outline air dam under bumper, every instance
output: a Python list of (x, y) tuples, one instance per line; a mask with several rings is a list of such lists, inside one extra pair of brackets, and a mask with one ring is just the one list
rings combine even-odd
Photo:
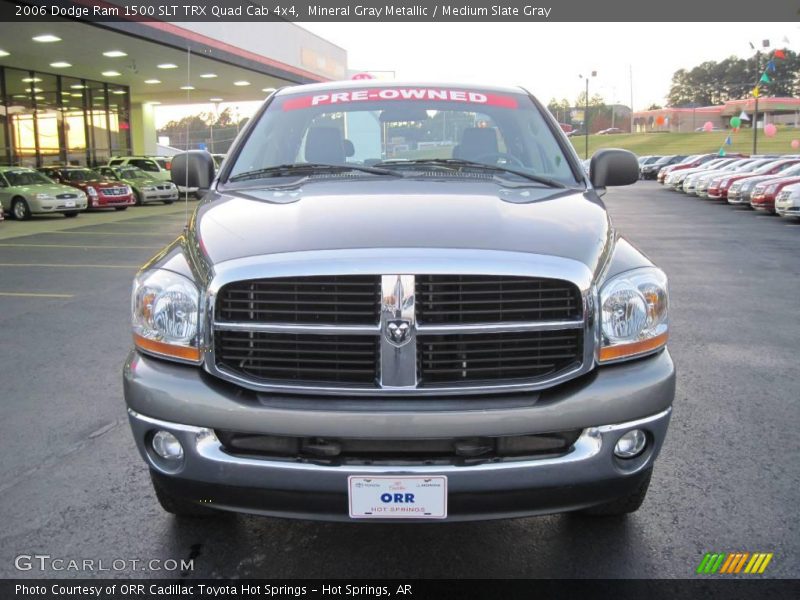
[[(196, 368), (178, 365), (132, 353), (125, 367), (124, 384), (131, 426), (138, 448), (162, 486), (178, 497), (220, 509), (282, 517), (348, 521), (347, 484), (348, 475), (446, 475), (448, 479), (448, 517), (450, 521), (517, 517), (581, 509), (628, 495), (638, 486), (658, 455), (667, 431), (675, 385), (674, 367), (667, 350), (652, 357), (599, 369), (577, 381), (532, 395), (528, 404), (476, 410), (465, 400), (462, 407), (448, 410), (326, 410), (288, 407), (287, 403), (270, 404), (269, 400), (242, 399), (235, 386), (220, 385)], [(569, 452), (563, 456), (467, 465), (395, 466), (327, 465), (236, 456), (224, 452), (212, 429), (216, 428), (281, 435), (393, 438), (512, 435), (578, 429), (584, 430)], [(162, 468), (149, 447), (148, 440), (156, 430), (168, 430), (182, 442), (185, 456), (181, 466), (173, 471)], [(638, 428), (647, 432), (649, 444), (642, 455), (625, 461), (612, 455), (615, 443), (627, 431)]]

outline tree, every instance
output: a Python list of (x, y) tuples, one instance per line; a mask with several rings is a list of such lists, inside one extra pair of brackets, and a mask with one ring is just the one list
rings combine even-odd
[(558, 122), (567, 123), (571, 122), (570, 112), (571, 108), (569, 101), (565, 98), (563, 98), (559, 101), (554, 98), (552, 98), (547, 106), (548, 109)]

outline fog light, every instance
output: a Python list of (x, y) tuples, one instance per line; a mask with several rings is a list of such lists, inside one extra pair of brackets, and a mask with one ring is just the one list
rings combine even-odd
[(644, 450), (646, 443), (646, 434), (641, 430), (635, 429), (624, 433), (615, 445), (614, 454), (620, 458), (632, 458), (638, 455)]
[(172, 434), (166, 431), (157, 431), (153, 437), (152, 442), (152, 446), (157, 455), (167, 460), (179, 460), (183, 458), (183, 450), (179, 440)]

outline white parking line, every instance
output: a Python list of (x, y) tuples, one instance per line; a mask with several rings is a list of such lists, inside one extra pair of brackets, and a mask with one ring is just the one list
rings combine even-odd
[(50, 298), (54, 298), (67, 299), (75, 297), (71, 294), (36, 293), (28, 292), (0, 292), (0, 296), (11, 297), (27, 297)]
[(90, 249), (148, 249), (150, 250), (159, 249), (163, 246), (129, 246), (109, 245), (105, 246), (91, 245), (73, 245), (51, 244), (10, 244), (0, 243), (0, 247), (24, 247), (47, 248), (67, 248)]
[(32, 267), (57, 268), (103, 268), (126, 269), (139, 269), (142, 265), (103, 265), (81, 264), (66, 264), (44, 263), (0, 263), (0, 267), (23, 267), (27, 268)]

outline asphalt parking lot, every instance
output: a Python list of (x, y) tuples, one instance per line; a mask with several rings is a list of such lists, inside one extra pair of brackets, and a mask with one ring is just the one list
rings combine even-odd
[(705, 551), (775, 553), (765, 577), (800, 577), (800, 535), (797, 518), (800, 497), (798, 352), (800, 348), (800, 223), (667, 191), (651, 181), (611, 191), (605, 198), (618, 229), (668, 272), (671, 287), (672, 325), (670, 348), (678, 368), (678, 388), (671, 428), (646, 501), (638, 513), (626, 519), (592, 520), (565, 515), (483, 523), (396, 525), (295, 522), (236, 515), (212, 521), (179, 521), (160, 510), (128, 429), (121, 388), (121, 366), (131, 344), (128, 313), (131, 279), (139, 266), (179, 232), (184, 222), (184, 207), (145, 206), (114, 214), (85, 214), (71, 221), (58, 217), (0, 224), (0, 433), (4, 446), (0, 470), (0, 577), (87, 576), (91, 573), (15, 571), (14, 558), (21, 554), (44, 554), (67, 559), (195, 559), (191, 573), (140, 570), (96, 575), (163, 577), (365, 578), (370, 577), (456, 578), (485, 577), (691, 577)]

